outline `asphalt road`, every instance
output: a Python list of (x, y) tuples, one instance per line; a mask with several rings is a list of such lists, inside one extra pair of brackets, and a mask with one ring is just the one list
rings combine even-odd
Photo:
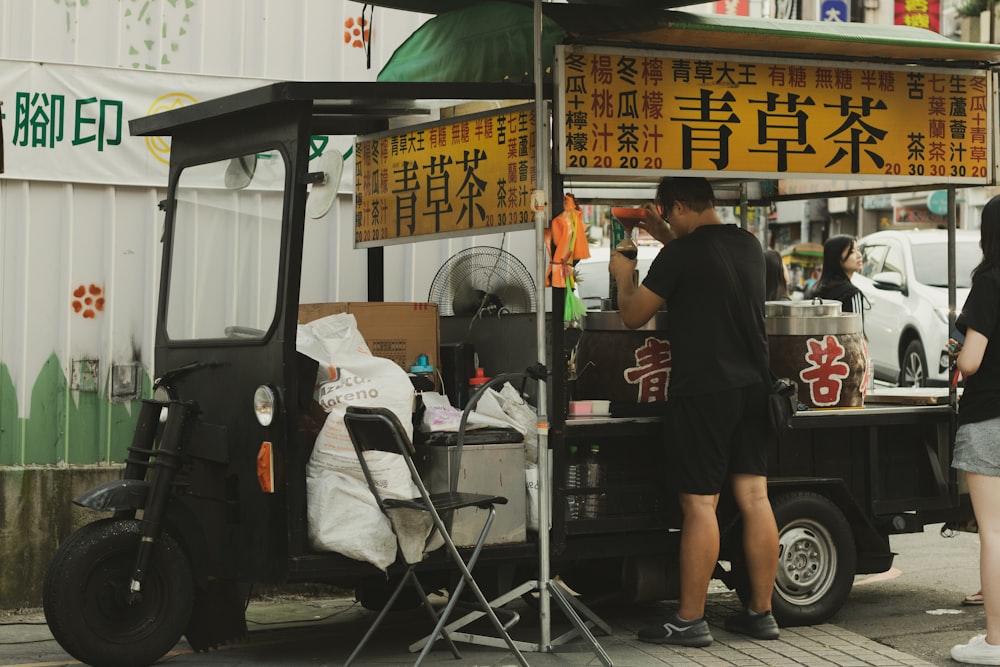
[[(859, 577), (848, 601), (830, 623), (936, 665), (955, 667), (947, 652), (953, 644), (963, 642), (984, 628), (983, 607), (962, 607), (961, 597), (978, 589), (978, 536), (962, 533), (948, 539), (942, 538), (936, 525), (920, 534), (892, 537), (891, 544), (897, 555), (893, 569), (883, 574)], [(309, 604), (267, 605), (266, 614), (255, 612), (255, 602), (249, 613), (252, 647), (240, 647), (204, 654), (192, 654), (183, 642), (159, 664), (212, 664), (225, 665), (324, 664), (333, 646), (342, 643), (336, 638), (342, 636), (348, 649), (371, 620), (345, 601), (321, 600)], [(39, 610), (26, 610), (17, 614), (0, 612), (0, 667), (60, 667), (76, 663), (52, 640)], [(631, 615), (643, 612), (634, 608), (594, 610), (612, 621), (622, 621), (614, 614)], [(581, 645), (582, 656), (570, 660), (570, 664), (586, 664), (579, 659), (593, 656)], [(439, 656), (444, 663), (457, 664), (445, 651)], [(717, 600), (736, 596), (729, 592), (712, 594)], [(304, 662), (287, 662), (289, 655), (301, 655)]]
[(924, 533), (894, 536), (889, 540), (896, 555), (893, 568), (887, 573), (859, 577), (846, 604), (831, 620), (833, 624), (938, 665), (956, 666), (947, 653), (952, 645), (966, 642), (972, 635), (985, 631), (984, 608), (961, 606), (961, 598), (979, 588), (979, 541), (977, 534), (959, 533), (948, 539), (939, 536), (940, 526), (928, 526)]

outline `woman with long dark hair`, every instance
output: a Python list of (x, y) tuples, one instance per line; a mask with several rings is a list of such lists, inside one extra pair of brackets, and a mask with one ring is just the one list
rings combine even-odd
[(842, 303), (842, 312), (863, 313), (864, 298), (859, 288), (851, 282), (851, 277), (863, 267), (863, 257), (854, 237), (843, 235), (830, 237), (824, 245), (824, 255), (821, 275), (807, 297), (818, 297), (825, 300), (836, 300)]
[(780, 253), (773, 249), (764, 250), (765, 267), (765, 301), (785, 301), (790, 300), (788, 289), (788, 272)]
[(986, 620), (986, 633), (978, 635), (965, 644), (953, 646), (951, 657), (959, 662), (1000, 666), (1000, 341), (1000, 282), (1000, 197), (993, 197), (982, 211), (980, 246), (984, 257), (972, 274), (972, 287), (955, 326), (965, 332), (964, 343), (951, 338), (949, 347), (957, 353), (957, 368), (965, 378), (965, 388), (959, 404), (958, 424), (952, 467), (965, 471), (978, 528), (980, 544), (980, 580)]

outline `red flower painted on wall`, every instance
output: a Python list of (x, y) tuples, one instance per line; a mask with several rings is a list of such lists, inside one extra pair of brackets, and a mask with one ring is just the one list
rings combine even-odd
[(71, 303), (74, 312), (81, 314), (86, 319), (91, 319), (95, 318), (98, 312), (103, 312), (105, 304), (105, 298), (103, 294), (103, 288), (94, 284), (88, 286), (80, 285), (73, 292), (73, 299)]
[(348, 18), (345, 22), (345, 31), (344, 36), (345, 44), (349, 45), (353, 48), (364, 48), (365, 43), (371, 41), (370, 29), (367, 25), (366, 19), (363, 16), (356, 19), (352, 17)]

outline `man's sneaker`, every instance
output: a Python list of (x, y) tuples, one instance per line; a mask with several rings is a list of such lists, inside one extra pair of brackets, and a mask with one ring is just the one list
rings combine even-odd
[(951, 656), (956, 662), (984, 665), (1000, 665), (1000, 645), (986, 644), (986, 636), (982, 634), (974, 637), (966, 644), (956, 645), (951, 649)]
[(752, 614), (747, 610), (743, 610), (738, 614), (726, 619), (724, 626), (727, 631), (744, 635), (763, 640), (778, 639), (780, 632), (779, 627), (770, 611), (758, 614)]
[(659, 644), (671, 644), (692, 647), (707, 647), (712, 643), (713, 639), (707, 623), (703, 618), (693, 621), (682, 621), (675, 612), (661, 624), (639, 629), (638, 638), (642, 641)]

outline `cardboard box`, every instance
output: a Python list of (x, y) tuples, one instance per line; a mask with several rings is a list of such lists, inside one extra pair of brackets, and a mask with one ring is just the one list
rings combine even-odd
[[(299, 323), (306, 323), (329, 315), (346, 312), (354, 315), (360, 331), (373, 355), (394, 361), (407, 372), (417, 361), (419, 355), (424, 353), (435, 370), (439, 369), (440, 329), (437, 303), (380, 302), (330, 302), (332, 303), (299, 304)], [(435, 387), (440, 385), (435, 376)]]

